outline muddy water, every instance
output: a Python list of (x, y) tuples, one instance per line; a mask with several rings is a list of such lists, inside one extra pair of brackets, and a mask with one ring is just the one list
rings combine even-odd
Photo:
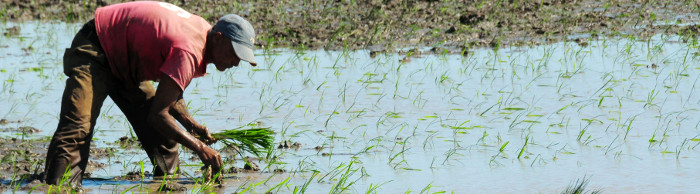
[[(332, 51), (258, 50), (259, 67), (251, 67), (245, 64), (221, 73), (210, 67), (207, 76), (194, 80), (185, 92), (191, 112), (214, 132), (253, 123), (275, 129), (277, 142), (288, 140), (301, 143), (301, 149), (275, 149), (276, 162), (259, 162), (263, 172), (228, 174), (223, 187), (216, 192), (250, 191), (262, 193), (282, 182), (274, 191), (288, 193), (303, 185), (317, 171), (306, 191), (313, 193), (328, 192), (339, 184), (354, 193), (365, 192), (374, 187), (383, 194), (409, 191), (504, 192), (548, 193), (561, 191), (574, 180), (585, 177), (590, 179), (589, 187), (615, 193), (662, 192), (693, 192), (699, 170), (700, 117), (696, 117), (700, 101), (696, 85), (700, 74), (698, 47), (677, 37), (656, 35), (648, 41), (622, 37), (600, 37), (591, 41), (558, 43), (533, 47), (511, 47), (498, 50), (473, 49), (466, 55), (424, 54), (416, 51), (386, 54), (367, 51)], [(0, 116), (10, 122), (0, 127), (7, 129), (30, 126), (40, 129), (39, 133), (23, 134), (3, 129), (2, 137), (42, 138), (51, 135), (56, 125), (60, 99), (65, 77), (62, 73), (61, 55), (80, 25), (36, 23), (8, 24), (3, 29), (17, 25), (21, 27), (20, 35), (0, 38), (0, 78), (3, 82)], [(85, 185), (89, 191), (118, 192), (140, 184), (140, 181), (104, 181), (140, 169), (140, 160), (145, 162), (144, 169), (151, 169), (144, 154), (139, 149), (122, 149), (110, 143), (130, 134), (128, 123), (109, 99), (96, 126), (95, 149), (115, 148), (115, 154), (95, 155), (96, 164), (91, 172), (94, 179), (86, 180)], [(190, 189), (197, 189), (191, 178), (200, 176), (197, 162), (188, 151), (183, 151), (183, 183)], [(144, 189), (158, 186), (147, 178)], [(238, 160), (232, 165), (242, 168), (242, 162)], [(284, 173), (269, 173), (275, 169), (283, 169)], [(430, 48), (418, 48), (426, 54)], [(266, 183), (250, 187), (268, 179)]]

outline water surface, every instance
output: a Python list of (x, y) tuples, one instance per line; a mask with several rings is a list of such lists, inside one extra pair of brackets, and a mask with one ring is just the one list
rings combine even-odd
[[(269, 178), (267, 182), (247, 191), (264, 192), (289, 178), (277, 191), (287, 193), (301, 186), (317, 171), (306, 191), (313, 193), (329, 192), (339, 183), (353, 193), (365, 192), (374, 186), (379, 193), (438, 191), (454, 191), (458, 193), (549, 193), (561, 191), (572, 182), (585, 176), (590, 179), (590, 187), (613, 193), (691, 193), (698, 180), (700, 154), (696, 149), (700, 141), (698, 109), (700, 101), (696, 84), (700, 75), (697, 43), (683, 41), (680, 37), (659, 35), (647, 41), (623, 37), (603, 37), (590, 41), (585, 47), (572, 41), (546, 45), (504, 48), (497, 51), (489, 49), (472, 49), (467, 56), (456, 54), (424, 54), (410, 57), (410, 61), (403, 60), (408, 54), (378, 54), (373, 58), (367, 50), (351, 51), (257, 50), (258, 68), (244, 64), (220, 73), (211, 65), (206, 76), (194, 80), (184, 93), (193, 116), (214, 132), (253, 123), (276, 130), (276, 142), (287, 140), (302, 143), (301, 149), (276, 149), (273, 154), (280, 159), (273, 164), (260, 161), (263, 173), (230, 174), (220, 192), (240, 191)], [(81, 25), (57, 23), (7, 23), (3, 28), (19, 25), (22, 29), (19, 37), (0, 37), (1, 117), (14, 122), (1, 127), (31, 126), (43, 130), (28, 137), (39, 138), (52, 135), (57, 123), (61, 95), (66, 77), (62, 72), (62, 54)], [(124, 136), (130, 136), (131, 130), (127, 121), (111, 101), (106, 101), (97, 125), (94, 146), (102, 148)], [(145, 162), (145, 169), (152, 169), (144, 152), (137, 150), (121, 152), (110, 158), (97, 160), (108, 165), (92, 172), (94, 177), (107, 178), (120, 176), (140, 168), (139, 161)], [(140, 183), (88, 180), (87, 189), (118, 192)], [(198, 177), (198, 160), (184, 150), (181, 156), (185, 177)], [(3, 132), (4, 137), (19, 136), (12, 132)], [(284, 173), (268, 173), (274, 169), (285, 169)], [(240, 160), (233, 165), (242, 167)]]

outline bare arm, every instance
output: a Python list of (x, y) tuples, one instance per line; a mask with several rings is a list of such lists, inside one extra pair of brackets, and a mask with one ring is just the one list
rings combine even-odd
[(213, 143), (215, 140), (210, 134), (208, 128), (198, 123), (194, 119), (188, 111), (182, 94), (180, 94), (176, 102), (174, 103), (169, 112), (171, 115), (191, 133), (199, 134), (204, 140), (205, 138), (207, 144)]
[(168, 76), (164, 75), (160, 80), (155, 96), (153, 98), (153, 103), (149, 113), (148, 120), (151, 125), (161, 134), (167, 138), (172, 139), (197, 153), (199, 157), (205, 165), (211, 165), (215, 172), (220, 170), (223, 164), (222, 162), (220, 153), (206, 145), (206, 144), (188, 133), (179, 126), (175, 118), (170, 113), (174, 107), (177, 107), (177, 102), (182, 93), (178, 85)]

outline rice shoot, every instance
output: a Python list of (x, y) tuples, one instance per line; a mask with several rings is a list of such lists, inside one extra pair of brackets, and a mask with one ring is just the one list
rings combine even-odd
[(249, 129), (231, 129), (222, 131), (217, 133), (213, 133), (212, 136), (214, 138), (219, 142), (223, 143), (228, 147), (233, 146), (240, 149), (240, 152), (248, 152), (253, 154), (259, 157), (260, 155), (273, 147), (274, 133), (270, 128), (253, 128)]

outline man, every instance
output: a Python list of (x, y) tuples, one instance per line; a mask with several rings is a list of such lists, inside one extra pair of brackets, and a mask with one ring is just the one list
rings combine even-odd
[[(205, 76), (207, 64), (213, 63), (220, 72), (237, 65), (241, 59), (248, 62), (253, 66), (257, 65), (253, 55), (254, 31), (250, 23), (239, 16), (231, 14), (222, 17), (213, 27), (200, 17), (192, 14), (174, 5), (162, 2), (140, 1), (112, 5), (96, 9), (95, 19), (86, 23), (76, 35), (71, 46), (64, 53), (64, 72), (68, 77), (62, 101), (58, 126), (49, 146), (46, 161), (46, 183), (52, 185), (60, 184), (63, 174), (69, 175), (68, 183), (77, 188), (81, 187), (82, 176), (88, 163), (89, 151), (94, 127), (103, 102), (108, 95), (126, 116), (154, 167), (153, 176), (173, 175), (178, 165), (178, 143), (196, 152), (204, 164), (212, 167), (215, 172), (220, 170), (222, 163), (220, 153), (206, 145), (214, 140), (206, 127), (196, 122), (186, 109), (183, 92), (193, 78)], [(157, 90), (151, 85), (151, 81), (159, 81)], [(204, 143), (189, 133), (199, 134)], [(186, 130), (180, 128), (178, 121)]]

